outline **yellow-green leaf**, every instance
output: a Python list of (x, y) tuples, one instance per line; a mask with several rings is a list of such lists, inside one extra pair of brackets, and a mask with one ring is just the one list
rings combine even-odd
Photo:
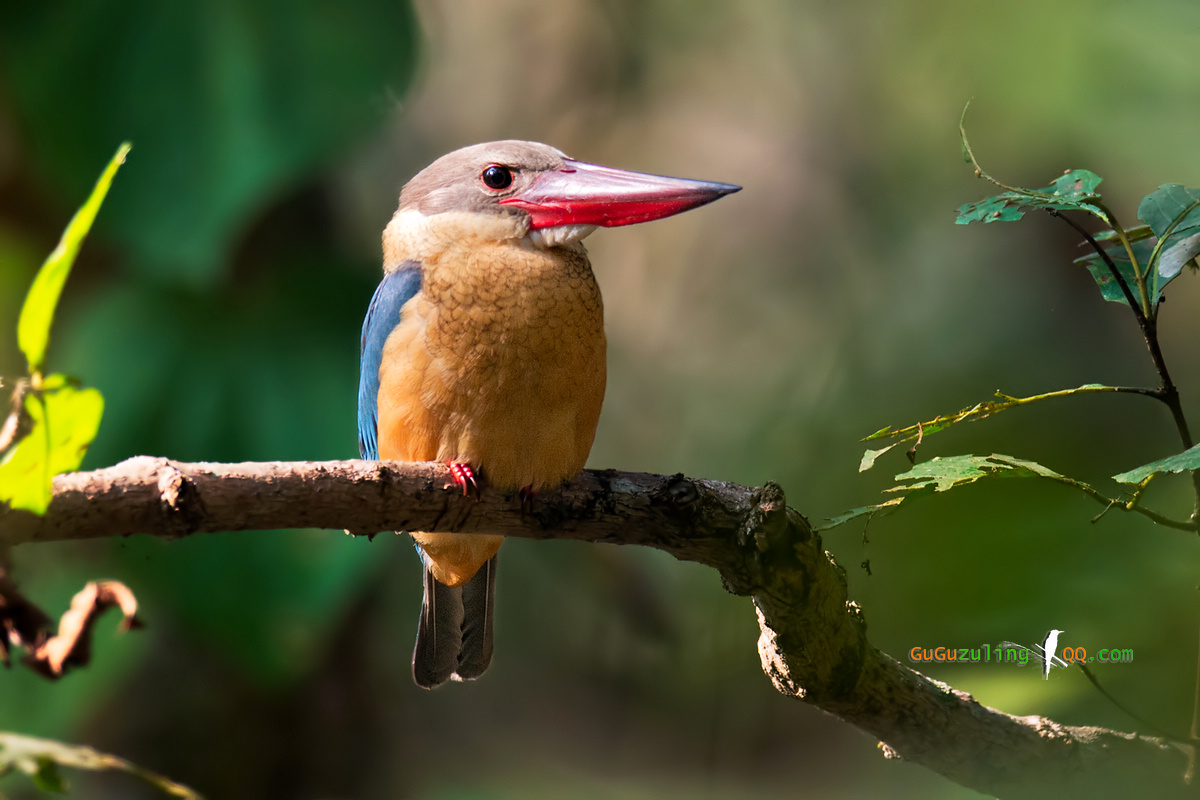
[(70, 384), (63, 375), (51, 375), (44, 380), (42, 390), (29, 392), (25, 399), (25, 407), (32, 422), (32, 429), (6, 456), (0, 464), (0, 500), (13, 508), (23, 509), (39, 514), (44, 514), (51, 498), (51, 482), (54, 475), (77, 469), (90, 443), (96, 436), (103, 410), (103, 398), (98, 390), (79, 388)]
[(895, 442), (880, 449), (867, 449), (864, 453), (860, 461), (859, 472), (863, 472), (872, 468), (878, 458), (901, 442)]
[(132, 145), (127, 142), (121, 145), (101, 176), (88, 199), (68, 224), (60, 241), (39, 270), (27, 295), (18, 320), (18, 343), (27, 360), (31, 374), (41, 373), (51, 325), (56, 306), (66, 279), (83, 241), (90, 229), (119, 166), (123, 163)]

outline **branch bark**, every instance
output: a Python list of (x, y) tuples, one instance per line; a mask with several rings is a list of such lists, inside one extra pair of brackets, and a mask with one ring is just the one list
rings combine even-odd
[(886, 755), (911, 760), (967, 787), (999, 797), (1058, 798), (1068, 792), (1101, 796), (1194, 797), (1194, 788), (1185, 781), (1190, 755), (1186, 747), (1156, 738), (1098, 728), (1066, 726), (1042, 717), (1016, 717), (981, 705), (970, 696), (913, 671), (869, 644), (862, 612), (848, 597), (844, 571), (824, 550), (820, 538), (774, 483), (755, 489), (725, 482), (617, 471), (587, 471), (559, 489), (540, 495), (533, 513), (522, 514), (520, 496), (485, 490), (480, 500), (462, 497), (444, 464), (349, 461), (306, 463), (187, 464), (140, 456), (107, 469), (55, 477), (53, 500), (45, 518), (11, 510), (0, 512), (0, 545), (143, 534), (172, 537), (204, 532), (310, 527), (344, 529), (360, 535), (393, 530), (480, 532), (539, 539), (566, 539), (653, 547), (716, 569), (728, 591), (753, 599), (761, 630), (758, 646), (764, 670), (779, 691), (822, 709), (880, 738)]

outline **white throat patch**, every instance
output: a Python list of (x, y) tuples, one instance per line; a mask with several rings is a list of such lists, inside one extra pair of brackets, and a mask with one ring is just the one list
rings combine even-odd
[(531, 243), (539, 249), (546, 249), (571, 245), (579, 242), (594, 231), (597, 226), (582, 224), (564, 224), (530, 231), (527, 235)]

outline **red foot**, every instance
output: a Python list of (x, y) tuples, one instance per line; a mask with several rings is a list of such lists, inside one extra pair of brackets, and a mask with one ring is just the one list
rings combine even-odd
[(480, 498), (480, 488), (476, 478), (475, 473), (471, 466), (467, 463), (451, 461), (447, 464), (451, 471), (454, 482), (458, 485), (462, 487), (463, 496), (467, 496), (473, 489), (477, 502)]
[(520, 488), (519, 492), (521, 512), (522, 517), (528, 514), (532, 514), (534, 504), (536, 497), (536, 492), (532, 484)]

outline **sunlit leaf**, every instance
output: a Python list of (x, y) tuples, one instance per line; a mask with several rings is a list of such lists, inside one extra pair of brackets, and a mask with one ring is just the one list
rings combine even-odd
[(1069, 480), (1060, 474), (1037, 463), (1000, 454), (993, 454), (988, 456), (964, 455), (935, 458), (917, 465), (912, 469), (894, 477), (898, 481), (912, 481), (910, 485), (894, 487), (888, 491), (904, 492), (931, 486), (935, 491), (943, 492), (959, 486), (969, 484), (986, 477), (1041, 477), (1059, 480)]
[(860, 462), (859, 469), (859, 473), (871, 469), (878, 458), (901, 442), (896, 442), (879, 449), (869, 449), (865, 451)]
[(27, 360), (30, 373), (41, 372), (56, 306), (65, 282), (83, 241), (89, 231), (119, 167), (123, 163), (132, 145), (127, 142), (120, 146), (95, 185), (89, 197), (67, 226), (60, 241), (39, 270), (27, 295), (18, 320), (18, 343)]
[(1096, 190), (1102, 179), (1090, 170), (1079, 169), (1066, 172), (1049, 186), (1034, 190), (1017, 188), (973, 203), (967, 203), (960, 207), (956, 224), (967, 224), (976, 221), (982, 222), (1013, 221), (1021, 219), (1027, 210), (1049, 208), (1060, 210), (1078, 210), (1102, 216), (1101, 210), (1093, 203), (1099, 197)]
[(867, 436), (862, 438), (860, 441), (864, 442), (874, 440), (880, 438), (885, 438), (890, 436), (894, 433), (890, 425), (882, 428)]
[(814, 526), (814, 530), (821, 531), (828, 530), (860, 517), (871, 517), (887, 513), (893, 510), (912, 495), (911, 494), (892, 498), (884, 502), (852, 509), (841, 514), (827, 519), (823, 524)]
[[(864, 442), (883, 438), (906, 437), (900, 441), (905, 441), (939, 432), (961, 421), (972, 421), (985, 418), (998, 411), (1011, 406), (1013, 403), (986, 401), (952, 414), (941, 415), (931, 420), (899, 429), (893, 429), (888, 426), (860, 440)], [(864, 453), (863, 462), (867, 466), (860, 465), (860, 472), (870, 468), (878, 456), (883, 454), (888, 448)], [(869, 453), (875, 453), (870, 462), (865, 463)]]
[(1196, 445), (1181, 453), (1166, 457), (1114, 476), (1113, 480), (1121, 483), (1136, 484), (1144, 480), (1151, 475), (1157, 473), (1172, 473), (1200, 469), (1200, 445)]
[(183, 800), (204, 800), (199, 794), (191, 789), (113, 755), (101, 752), (86, 746), (71, 745), (52, 740), (32, 737), (0, 731), (0, 775), (15, 770), (29, 775), (37, 788), (44, 791), (63, 792), (67, 788), (58, 771), (58, 767), (98, 771), (117, 771), (126, 773), (159, 789), (163, 794)]
[(98, 390), (79, 388), (70, 384), (63, 375), (53, 375), (45, 379), (42, 390), (28, 393), (25, 399), (25, 408), (32, 423), (31, 431), (9, 451), (0, 466), (0, 500), (13, 508), (27, 510), (39, 514), (44, 513), (50, 501), (53, 475), (77, 469), (98, 429), (103, 410), (103, 398)]
[[(896, 438), (900, 441), (910, 441), (923, 438), (962, 422), (970, 422), (982, 420), (1008, 409), (1054, 398), (1060, 398), (1082, 394), (1118, 391), (1117, 387), (1093, 383), (1069, 389), (1064, 389), (1026, 397), (1013, 397), (996, 390), (995, 399), (981, 402), (952, 414), (940, 415), (932, 419), (897, 429), (887, 426), (860, 440), (864, 442), (884, 438)], [(878, 457), (886, 452), (885, 448), (878, 450), (867, 450), (860, 465), (860, 472), (870, 468)]]
[(983, 478), (998, 477), (1022, 478), (1039, 477), (1074, 487), (1093, 494), (1093, 489), (1084, 483), (1068, 477), (1038, 463), (1001, 454), (986, 455), (960, 455), (934, 458), (916, 465), (911, 470), (895, 476), (897, 485), (885, 490), (893, 497), (883, 502), (853, 509), (831, 518), (816, 530), (827, 530), (857, 518), (890, 512), (907, 500), (921, 495), (945, 491), (973, 483)]

